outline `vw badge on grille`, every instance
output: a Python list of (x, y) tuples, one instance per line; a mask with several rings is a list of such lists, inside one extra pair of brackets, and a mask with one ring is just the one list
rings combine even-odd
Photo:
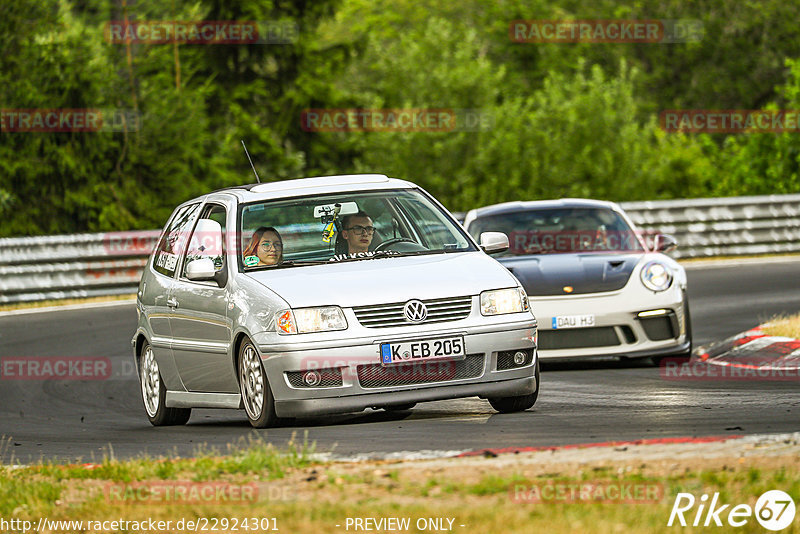
[(419, 323), (424, 321), (427, 317), (427, 309), (424, 303), (419, 300), (409, 300), (404, 307), (404, 313), (407, 321), (413, 323)]

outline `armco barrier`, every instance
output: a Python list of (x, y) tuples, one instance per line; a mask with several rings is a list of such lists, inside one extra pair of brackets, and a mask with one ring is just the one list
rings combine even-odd
[(670, 234), (677, 238), (679, 247), (672, 256), (679, 258), (704, 257), (796, 252), (800, 252), (800, 194), (763, 196), (635, 202), (620, 203), (623, 208), (641, 229)]
[(140, 231), (136, 232), (122, 232), (13, 238), (0, 239), (0, 303), (9, 303), (30, 301), (124, 294), (135, 292), (143, 267), (159, 236), (160, 231)]
[[(65, 235), (0, 239), (0, 303), (5, 303), (131, 293), (135, 292), (143, 266), (159, 235), (158, 231)], [(674, 235), (680, 247), (671, 254), (677, 258), (705, 257), (752, 254), (800, 252), (800, 194), (751, 197), (634, 202), (620, 204), (637, 225), (648, 234), (658, 232)]]

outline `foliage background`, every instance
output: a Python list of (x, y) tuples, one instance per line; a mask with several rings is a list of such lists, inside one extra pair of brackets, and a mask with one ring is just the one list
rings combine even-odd
[[(0, 108), (119, 108), (139, 111), (144, 119), (140, 131), (107, 133), (0, 133), (0, 236), (160, 227), (176, 203), (216, 188), (253, 181), (238, 140), (245, 138), (264, 181), (356, 172), (380, 172), (417, 182), (455, 211), (508, 200), (577, 196), (624, 200), (800, 192), (800, 144), (797, 134), (703, 135), (667, 134), (657, 127), (659, 110), (684, 108), (721, 109), (800, 108), (800, 35), (795, 28), (800, 9), (796, 2), (719, 0), (622, 0), (464, 0), (452, 3), (429, 0), (265, 0), (165, 2), (150, 0), (4, 0), (0, 6)], [(700, 42), (669, 44), (518, 44), (508, 38), (510, 20), (567, 18), (695, 19), (703, 22), (705, 34)], [(105, 40), (104, 24), (127, 16), (132, 20), (283, 20), (298, 23), (300, 37), (293, 45), (117, 45)], [(494, 119), (492, 129), (473, 132), (433, 133), (304, 132), (299, 119), (304, 108), (374, 108), (433, 107), (478, 109)]]

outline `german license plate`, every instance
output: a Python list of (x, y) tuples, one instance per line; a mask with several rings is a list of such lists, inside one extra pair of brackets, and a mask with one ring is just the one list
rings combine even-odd
[(595, 326), (595, 314), (586, 314), (584, 315), (579, 315), (557, 316), (552, 318), (552, 329), (582, 328)]
[(381, 365), (390, 365), (402, 363), (411, 363), (422, 361), (449, 359), (463, 359), (466, 354), (463, 336), (452, 337), (394, 343), (384, 343), (380, 344)]

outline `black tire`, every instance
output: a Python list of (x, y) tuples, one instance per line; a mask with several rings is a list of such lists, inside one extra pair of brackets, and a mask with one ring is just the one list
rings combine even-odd
[(491, 406), (497, 411), (501, 413), (512, 413), (526, 410), (534, 406), (538, 397), (538, 393), (540, 389), (540, 380), (539, 361), (537, 360), (534, 375), (536, 379), (536, 390), (532, 393), (527, 395), (511, 397), (497, 397), (488, 399)]
[(415, 407), (417, 403), (408, 403), (404, 404), (400, 404), (384, 406), (383, 407), (384, 410), (390, 412), (405, 411), (410, 410)]
[(276, 414), (274, 398), (258, 351), (254, 345), (249, 339), (245, 339), (240, 346), (238, 357), (238, 375), (241, 396), (249, 422), (254, 428), (266, 428), (275, 426), (280, 422)]
[(154, 426), (167, 426), (182, 425), (188, 422), (191, 415), (191, 408), (169, 408), (165, 406), (166, 390), (158, 365), (154, 357), (149, 343), (145, 342), (142, 347), (139, 360), (139, 366), (140, 388), (146, 413), (150, 422)]

